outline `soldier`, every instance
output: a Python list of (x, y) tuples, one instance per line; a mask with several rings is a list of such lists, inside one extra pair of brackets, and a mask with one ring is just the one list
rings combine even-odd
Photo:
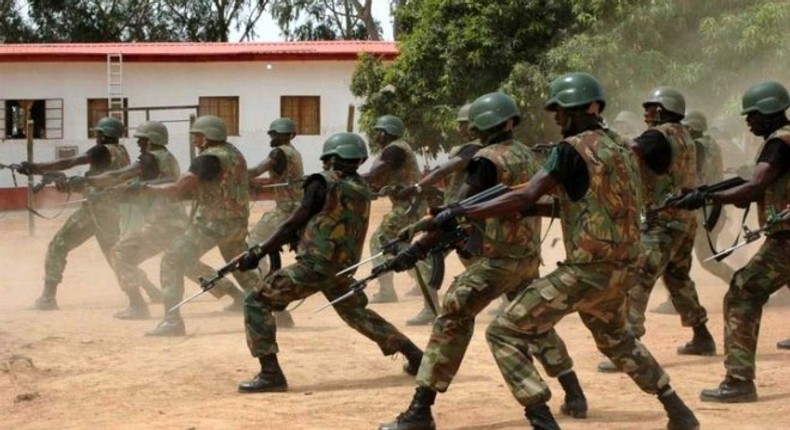
[[(120, 209), (116, 198), (110, 195), (102, 195), (88, 200), (82, 204), (78, 210), (73, 213), (50, 241), (45, 260), (45, 281), (43, 293), (34, 303), (33, 310), (58, 310), (56, 298), (57, 287), (62, 280), (69, 252), (92, 237), (96, 238), (105, 257), (112, 267), (109, 252), (120, 236)], [(90, 165), (85, 175), (89, 177), (130, 164), (129, 156), (125, 147), (118, 142), (123, 133), (124, 127), (121, 121), (113, 117), (104, 117), (99, 120), (94, 129), (96, 133), (96, 144), (83, 154), (49, 163), (21, 163), (20, 174), (40, 174), (44, 172), (64, 170), (81, 165)], [(81, 191), (85, 181), (70, 181), (73, 190)], [(97, 190), (87, 187), (84, 191), (89, 193)], [(77, 182), (83, 182), (81, 186)]]
[[(455, 278), (444, 297), (441, 313), (434, 322), (431, 336), (418, 372), (416, 392), (407, 410), (399, 415), (395, 421), (381, 426), (379, 430), (412, 430), (435, 429), (435, 424), (430, 410), (438, 392), (445, 392), (459, 369), (473, 332), (475, 316), (493, 300), (505, 293), (515, 295), (531, 281), (539, 276), (540, 254), (540, 232), (536, 217), (513, 213), (476, 224), (475, 228), (484, 236), (478, 249), (468, 249), (474, 257), (465, 272)], [(466, 186), (461, 191), (464, 196), (470, 196), (500, 183), (510, 186), (526, 182), (538, 169), (532, 151), (513, 138), (513, 128), (519, 124), (521, 116), (513, 98), (498, 92), (484, 95), (473, 102), (470, 111), (471, 128), (479, 137), (484, 147), (479, 150), (467, 168)], [(555, 335), (523, 347), (537, 352), (537, 357), (550, 375), (558, 377), (566, 395), (561, 411), (574, 417), (583, 418), (587, 412), (587, 403), (573, 368), (573, 363), (562, 340)], [(414, 265), (415, 260), (422, 258), (437, 236), (428, 234), (397, 255), (391, 262), (395, 270), (403, 270)], [(525, 359), (521, 366), (528, 366), (531, 361)]]
[[(338, 277), (334, 274), (359, 261), (368, 227), (371, 193), (357, 171), (368, 155), (364, 140), (354, 133), (339, 133), (330, 137), (324, 144), (321, 159), (329, 165), (326, 170), (308, 177), (304, 184), (304, 196), (299, 206), (265, 241), (252, 247), (240, 263), (239, 268), (245, 270), (257, 268), (261, 257), (296, 239), (299, 243), (295, 263), (266, 275), (263, 286), (247, 296), (244, 311), (248, 346), (253, 356), (259, 359), (261, 370), (253, 379), (241, 382), (238, 387), (239, 392), (278, 392), (287, 390), (287, 382), (278, 362), (277, 354), (279, 350), (276, 338), (276, 326), (272, 311), (285, 308), (289, 303), (320, 292), (329, 300), (335, 299), (347, 292), (354, 280), (351, 275)], [(366, 296), (362, 294), (353, 296), (334, 305), (334, 309), (350, 327), (377, 343), (385, 356), (401, 352), (408, 360), (403, 369), (410, 374), (415, 374), (422, 356), (420, 349), (393, 326), (376, 313), (368, 309)]]
[(644, 123), (639, 115), (630, 111), (621, 111), (616, 116), (612, 123), (612, 127), (616, 131), (618, 135), (628, 140), (630, 140), (641, 134), (640, 131), (644, 129)]
[[(189, 224), (189, 219), (182, 203), (167, 197), (158, 198), (152, 195), (140, 196), (139, 202), (143, 209), (144, 226), (126, 235), (111, 249), (110, 256), (121, 289), (128, 295), (129, 307), (115, 314), (115, 318), (136, 320), (150, 318), (150, 310), (139, 292), (140, 286), (150, 283), (144, 272), (138, 267), (140, 263), (162, 252), (178, 237), (184, 234)], [(181, 173), (178, 162), (166, 147), (168, 143), (168, 131), (164, 124), (156, 121), (148, 121), (141, 124), (134, 133), (140, 150), (140, 156), (135, 163), (117, 170), (112, 170), (88, 178), (89, 183), (99, 185), (112, 185), (136, 178), (143, 181), (166, 182), (175, 181)], [(243, 294), (228, 280), (222, 278), (210, 292), (217, 297), (227, 294), (243, 304)], [(197, 261), (186, 273), (188, 278), (199, 284), (201, 276), (209, 276), (214, 272), (209, 266)]]
[[(702, 401), (730, 403), (753, 402), (758, 399), (754, 382), (757, 340), (763, 307), (770, 295), (790, 282), (790, 265), (787, 250), (790, 245), (790, 223), (785, 222), (776, 225), (767, 232), (765, 240), (758, 251), (744, 267), (735, 272), (724, 300), (725, 346), (725, 360), (726, 376), (717, 389), (704, 389), (701, 394)], [(755, 163), (754, 174), (746, 184), (724, 191), (709, 193), (697, 190), (689, 194), (678, 203), (678, 208), (695, 209), (705, 204), (739, 204), (756, 201), (758, 205), (758, 215), (761, 225), (765, 225), (772, 214), (786, 208), (790, 202), (790, 122), (785, 111), (790, 107), (790, 95), (783, 85), (774, 81), (764, 81), (750, 87), (743, 95), (741, 115), (746, 115), (746, 122), (753, 134), (765, 139)]]
[[(193, 196), (193, 218), (185, 233), (175, 239), (164, 253), (161, 263), (161, 283), (163, 291), (165, 314), (163, 319), (154, 330), (147, 332), (146, 336), (185, 336), (185, 325), (179, 310), (169, 312), (184, 296), (184, 275), (204, 254), (217, 246), (226, 262), (246, 251), (245, 241), (249, 215), (249, 181), (245, 159), (235, 146), (227, 142), (227, 129), (224, 121), (216, 116), (206, 115), (196, 119), (190, 130), (193, 141), (200, 153), (193, 161), (188, 172), (181, 175), (172, 183), (150, 185), (142, 183), (142, 191), (157, 195), (176, 197)], [(246, 292), (259, 287), (262, 281), (257, 271), (233, 272), (235, 278)]]
[[(297, 183), (304, 177), (302, 158), (300, 154), (290, 142), (296, 137), (296, 126), (290, 118), (278, 118), (271, 123), (268, 132), (272, 149), (266, 158), (253, 168), (247, 170), (254, 187), (256, 182), (262, 185), (266, 182), (272, 184), (278, 184), (272, 190), (275, 201), (275, 208), (264, 214), (250, 232), (247, 242), (249, 247), (262, 241), (266, 238), (297, 208), (301, 195), (301, 184)], [(293, 327), (294, 323), (289, 311), (275, 312), (278, 327)], [(269, 269), (266, 259), (261, 259), (259, 270), (264, 274), (268, 273)], [(260, 176), (268, 172), (268, 179), (264, 182), (255, 180)]]
[(546, 109), (553, 112), (564, 137), (541, 170), (523, 187), (490, 201), (466, 209), (460, 208), (446, 211), (436, 217), (437, 224), (457, 215), (473, 220), (512, 214), (534, 207), (539, 197), (554, 190), (558, 193), (563, 233), (567, 258), (554, 272), (535, 281), (515, 298), (509, 307), (492, 322), (486, 332), (488, 343), (512, 393), (524, 407), (527, 419), (534, 429), (552, 430), (560, 429), (547, 405), (551, 393), (533, 365), (531, 344), (540, 344), (557, 336), (554, 327), (567, 313), (578, 312), (583, 323), (589, 328), (598, 348), (632, 378), (643, 391), (657, 395), (669, 417), (668, 429), (679, 430), (699, 429), (699, 422), (670, 386), (668, 376), (645, 347), (627, 329), (625, 324), (627, 291), (636, 276), (636, 264), (639, 254), (639, 221), (636, 183), (631, 178), (636, 175), (636, 167), (630, 155), (603, 128), (598, 116), (605, 106), (603, 91), (596, 78), (586, 73), (571, 73), (559, 77), (551, 84)]
[[(448, 205), (457, 201), (461, 187), (464, 182), (467, 166), (478, 150), (482, 148), (480, 141), (472, 136), (469, 130), (469, 111), (471, 104), (466, 104), (460, 108), (456, 120), (459, 135), (463, 138), (465, 143), (455, 148), (449, 153), (447, 162), (427, 174), (417, 183), (402, 190), (399, 197), (408, 198), (421, 194), (423, 190), (444, 180), (444, 204)], [(406, 325), (425, 325), (432, 324), (436, 316), (431, 308), (425, 303), (422, 310), (414, 318), (407, 320)], [(435, 289), (429, 288), (434, 303), (438, 303), (438, 294)], [(471, 262), (462, 256), (458, 256), (466, 268)]]
[[(385, 115), (378, 118), (374, 126), (374, 133), (372, 141), (382, 149), (380, 156), (375, 160), (369, 171), (362, 176), (374, 190), (381, 190), (387, 187), (397, 187), (407, 184), (416, 184), (421, 176), (415, 153), (407, 142), (402, 139), (406, 129), (400, 118), (392, 115)], [(417, 221), (419, 217), (427, 211), (426, 203), (419, 198), (415, 201), (402, 197), (397, 193), (389, 193), (388, 196), (392, 204), (392, 210), (386, 214), (371, 238), (370, 245), (371, 255), (380, 252), (383, 245), (396, 237), (401, 228)], [(394, 289), (392, 272), (379, 277), (380, 291), (371, 297), (370, 303), (386, 303), (397, 302), (398, 298)], [(416, 269), (425, 274), (430, 273), (431, 269), (427, 264), (421, 262)]]
[[(645, 312), (651, 291), (660, 276), (663, 280), (674, 306), (680, 314), (682, 325), (693, 329), (693, 337), (691, 341), (677, 348), (677, 353), (685, 355), (715, 355), (715, 342), (706, 325), (707, 315), (705, 308), (700, 304), (694, 283), (689, 276), (692, 262), (692, 252), (697, 226), (695, 215), (674, 208), (651, 214), (648, 209), (659, 206), (668, 194), (678, 194), (682, 188), (691, 189), (698, 185), (696, 170), (696, 146), (687, 129), (680, 123), (685, 115), (685, 99), (679, 91), (669, 87), (656, 87), (642, 104), (645, 110), (645, 121), (650, 128), (632, 142), (632, 148), (639, 160), (643, 199), (648, 212), (642, 226), (641, 251), (642, 259), (635, 286), (630, 290), (629, 315), (628, 320), (631, 332), (639, 339), (645, 334)], [(607, 361), (599, 365), (600, 371), (615, 371), (617, 367)]]

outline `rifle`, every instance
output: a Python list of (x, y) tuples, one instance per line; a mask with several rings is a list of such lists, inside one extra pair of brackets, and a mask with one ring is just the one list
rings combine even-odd
[(47, 185), (54, 183), (65, 183), (68, 179), (67, 175), (60, 171), (53, 171), (51, 172), (46, 172), (41, 175), (42, 176), (41, 181), (33, 186), (32, 191), (34, 194), (39, 192)]
[(774, 211), (770, 214), (766, 221), (765, 225), (755, 230), (751, 230), (747, 226), (743, 225), (744, 241), (709, 257), (703, 261), (706, 262), (713, 260), (720, 260), (719, 257), (728, 255), (734, 251), (760, 238), (762, 234), (768, 231), (778, 224), (788, 221), (790, 221), (790, 209), (786, 209), (778, 213)]
[[(688, 194), (695, 191), (711, 193), (725, 190), (739, 186), (747, 182), (747, 181), (739, 176), (737, 176), (712, 184), (705, 184), (696, 188), (684, 190), (679, 193), (667, 195), (661, 204), (647, 210), (646, 215), (650, 216), (671, 208), (675, 207), (675, 204)], [(714, 208), (715, 212), (720, 212), (720, 207), (718, 211)], [(713, 212), (710, 218), (714, 218)], [(718, 220), (718, 214), (714, 216)], [(709, 220), (706, 224), (710, 224)]]
[[(364, 278), (356, 281), (352, 284), (347, 292), (331, 301), (313, 312), (315, 314), (352, 296), (363, 291), (366, 287), (369, 281), (377, 278), (385, 273), (392, 271), (392, 259), (373, 267), (371, 274)], [(456, 225), (453, 229), (442, 233), (439, 240), (427, 251), (427, 256), (443, 256), (444, 251), (467, 235), (464, 229)], [(349, 272), (346, 268), (343, 273)], [(351, 267), (358, 267), (358, 264)], [(428, 304), (433, 304), (430, 300)], [(433, 287), (438, 289), (438, 286)]]
[(6, 164), (0, 163), (0, 170), (4, 169), (8, 169), (14, 171), (18, 170), (21, 166), (22, 165), (14, 163), (12, 164)]
[(304, 176), (297, 179), (291, 180), (284, 182), (274, 183), (262, 185), (256, 185), (254, 188), (260, 190), (272, 188), (289, 187), (305, 181), (308, 176)]
[[(199, 277), (200, 285), (200, 290), (175, 305), (166, 312), (169, 313), (176, 311), (182, 306), (214, 288), (217, 282), (236, 269), (241, 261), (250, 251), (250, 249), (238, 255), (229, 261), (223, 266), (218, 269), (215, 274), (207, 278)], [(270, 262), (270, 267), (276, 270), (281, 266), (280, 254), (276, 250), (268, 255)]]

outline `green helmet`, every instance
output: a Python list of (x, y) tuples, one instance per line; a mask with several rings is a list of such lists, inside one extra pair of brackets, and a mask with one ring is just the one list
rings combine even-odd
[(320, 159), (322, 160), (329, 156), (334, 155), (346, 160), (359, 160), (362, 162), (367, 159), (368, 155), (367, 147), (363, 138), (354, 133), (343, 132), (337, 133), (331, 136), (325, 141)]
[(284, 117), (276, 119), (271, 123), (269, 128), (268, 133), (275, 132), (279, 134), (296, 134), (296, 127), (294, 122), (290, 118)]
[(122, 122), (118, 119), (114, 117), (104, 117), (99, 119), (94, 129), (93, 130), (102, 132), (104, 136), (117, 139), (121, 138), (123, 134), (124, 126)]
[(405, 126), (402, 120), (396, 116), (392, 115), (383, 115), (378, 118), (373, 128), (375, 130), (384, 130), (388, 134), (397, 137), (402, 137), (405, 131)]
[(582, 107), (594, 102), (600, 102), (602, 112), (606, 103), (605, 96), (601, 84), (593, 75), (583, 72), (575, 72), (562, 75), (556, 79), (550, 84), (549, 93), (549, 98), (545, 104), (545, 109), (549, 110), (553, 110), (558, 106), (566, 109), (573, 108)]
[(673, 88), (665, 86), (661, 86), (653, 89), (647, 99), (643, 103), (643, 107), (653, 104), (658, 104), (665, 110), (681, 116), (685, 116), (685, 99), (682, 93)]
[(786, 87), (775, 81), (764, 81), (750, 87), (744, 94), (742, 100), (742, 109), (741, 114), (746, 115), (755, 111), (765, 115), (781, 112), (787, 110), (790, 105), (790, 95)]
[(460, 108), (457, 115), (456, 122), (469, 122), (469, 112), (471, 107), (471, 103), (467, 103)]
[(708, 127), (707, 123), (707, 119), (705, 115), (700, 111), (694, 110), (688, 112), (682, 122), (683, 124), (687, 126), (693, 131), (700, 133), (702, 133), (706, 131)]
[(134, 134), (134, 137), (139, 138), (147, 138), (151, 144), (163, 146), (168, 145), (168, 130), (163, 123), (156, 121), (147, 121), (138, 126)]
[(468, 115), (471, 123), (471, 128), (481, 131), (489, 130), (499, 125), (503, 124), (510, 119), (514, 119), (514, 126), (520, 122), (521, 116), (520, 112), (513, 98), (508, 95), (501, 92), (493, 92), (484, 95), (478, 98), (471, 104)]
[(190, 129), (189, 133), (195, 133), (202, 134), (209, 140), (223, 142), (227, 139), (227, 128), (224, 120), (216, 116), (210, 115), (204, 115), (197, 118)]

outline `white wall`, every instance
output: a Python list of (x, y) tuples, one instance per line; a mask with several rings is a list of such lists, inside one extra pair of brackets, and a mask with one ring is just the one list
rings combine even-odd
[[(189, 63), (124, 63), (123, 68), (123, 92), (130, 107), (178, 105), (197, 105), (200, 96), (239, 96), (240, 135), (229, 138), (245, 155), (250, 165), (258, 163), (269, 151), (267, 131), (270, 122), (280, 116), (280, 95), (317, 95), (321, 97), (321, 136), (299, 136), (293, 141), (304, 157), (306, 173), (320, 170), (319, 155), (323, 141), (331, 134), (345, 130), (348, 104), (359, 106), (361, 101), (351, 95), (349, 88), (354, 62), (348, 61), (317, 62), (227, 62)], [(105, 62), (92, 63), (0, 63), (0, 99), (63, 99), (63, 140), (35, 140), (35, 161), (54, 161), (56, 146), (77, 145), (81, 153), (94, 144), (87, 136), (87, 99), (107, 97), (107, 75)], [(168, 123), (171, 149), (185, 171), (189, 162), (187, 122)], [(8, 139), (0, 143), (0, 162), (8, 164), (26, 159), (25, 140)], [(164, 121), (175, 120), (187, 121), (190, 110), (151, 111), (151, 119)], [(132, 128), (145, 120), (144, 112), (130, 112), (128, 127)], [(124, 139), (124, 143), (134, 159), (138, 153), (134, 139)], [(10, 175), (0, 172), (0, 188), (13, 187)], [(83, 172), (86, 168), (76, 168), (73, 173)]]

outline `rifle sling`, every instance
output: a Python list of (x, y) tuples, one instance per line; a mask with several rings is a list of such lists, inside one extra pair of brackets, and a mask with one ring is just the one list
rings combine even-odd
[[(710, 235), (712, 228), (710, 229), (707, 228), (707, 221), (705, 227), (706, 233), (706, 237), (710, 251), (713, 253), (710, 255), (717, 255), (713, 260), (720, 262), (728, 256), (735, 250), (734, 247), (739, 243), (741, 234), (743, 227), (746, 223), (746, 221), (751, 205), (748, 205), (745, 210), (742, 219), (741, 226), (738, 230), (738, 234), (736, 236), (729, 252), (725, 252), (720, 255), (718, 255), (720, 251), (716, 250)], [(705, 206), (703, 206), (703, 212), (708, 220), (708, 217), (706, 213)], [(721, 206), (719, 206), (719, 214), (721, 210)], [(715, 226), (715, 222), (713, 225)]]

